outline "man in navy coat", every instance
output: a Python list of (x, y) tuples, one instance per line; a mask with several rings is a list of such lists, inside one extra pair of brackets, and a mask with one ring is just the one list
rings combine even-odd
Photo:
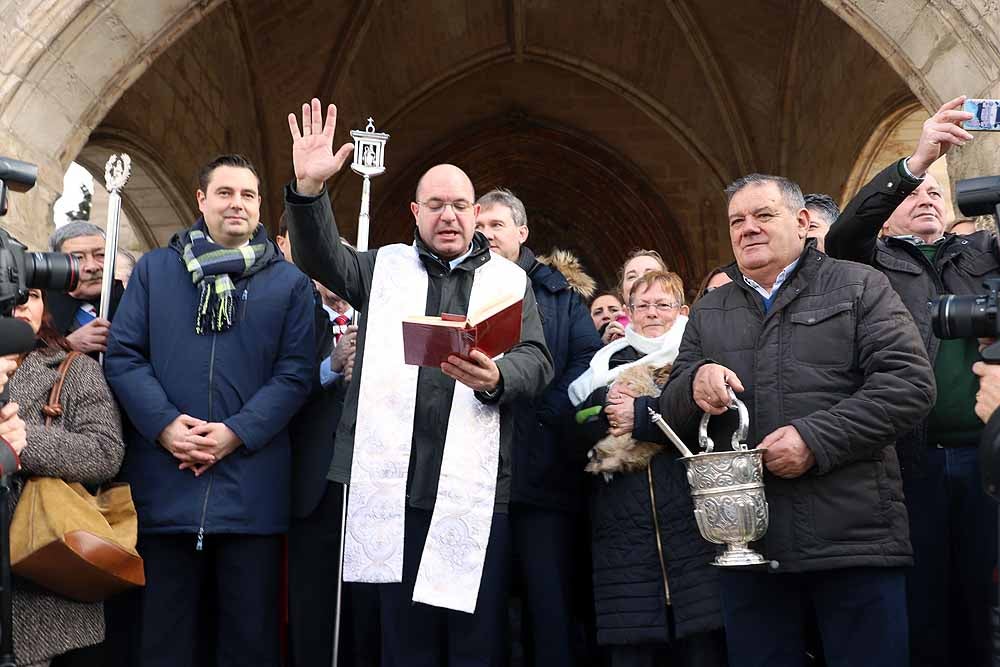
[(278, 613), (281, 537), (289, 523), (290, 452), (286, 425), (310, 393), (315, 366), (314, 306), (309, 279), (283, 258), (260, 222), (260, 182), (253, 165), (240, 155), (223, 155), (202, 169), (197, 197), (202, 215), (191, 228), (175, 235), (167, 248), (154, 250), (140, 259), (112, 326), (106, 360), (106, 376), (130, 421), (122, 478), (131, 484), (139, 520), (139, 550), (144, 559), (147, 584), (142, 594), (139, 659), (143, 666), (196, 664), (199, 600), (217, 609), (217, 635), (206, 642), (216, 646), (216, 665), (279, 666)]

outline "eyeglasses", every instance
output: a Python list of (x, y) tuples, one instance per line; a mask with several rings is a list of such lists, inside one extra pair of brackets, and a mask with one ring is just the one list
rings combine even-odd
[(432, 213), (436, 214), (441, 213), (449, 206), (451, 206), (455, 214), (463, 214), (471, 211), (473, 207), (473, 203), (466, 200), (444, 201), (436, 199), (432, 199), (423, 202), (417, 201), (418, 205), (424, 206)]
[(652, 308), (654, 308), (660, 312), (668, 312), (680, 308), (681, 304), (662, 302), (658, 302), (654, 303), (648, 303), (630, 304), (630, 307), (634, 312), (639, 313), (647, 311)]

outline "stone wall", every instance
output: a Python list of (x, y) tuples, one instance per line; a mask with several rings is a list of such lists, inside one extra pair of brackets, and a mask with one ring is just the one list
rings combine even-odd
[[(1000, 10), (989, 0), (832, 0), (718, 5), (690, 0), (661, 3), (583, 1), (568, 13), (562, 3), (539, 0), (422, 3), (222, 0), (0, 0), (0, 153), (40, 164), (39, 186), (27, 195), (13, 196), (5, 225), (35, 247), (48, 236), (51, 204), (58, 196), (65, 168), (87, 143), (113, 136), (141, 162), (154, 166), (165, 196), (154, 205), (146, 198), (145, 241), (155, 243), (191, 216), (196, 167), (218, 151), (248, 152), (263, 172), (266, 196), (265, 219), (272, 225), (280, 207), (280, 184), (291, 175), (285, 114), (313, 95), (338, 101), (344, 111), (338, 141), (371, 114), (391, 133), (388, 173), (374, 186), (377, 194), (403, 189), (411, 166), (447, 143), (449, 137), (518, 113), (577, 131), (621, 154), (669, 209), (667, 217), (680, 224), (692, 266), (704, 269), (730, 257), (720, 187), (749, 170), (780, 171), (800, 180), (807, 190), (844, 192), (857, 159), (884, 118), (917, 100), (927, 112), (959, 93), (1000, 97)], [(950, 156), (952, 178), (999, 172), (997, 136), (983, 136)], [(331, 184), (339, 219), (352, 222), (357, 210), (358, 180), (346, 175)]]

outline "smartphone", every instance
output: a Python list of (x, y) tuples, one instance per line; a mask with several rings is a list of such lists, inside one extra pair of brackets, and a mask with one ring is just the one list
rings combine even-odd
[(628, 326), (630, 322), (630, 319), (627, 314), (623, 313), (618, 313), (614, 319), (624, 327)]
[(969, 131), (1000, 131), (1000, 100), (994, 99), (967, 99), (964, 104), (963, 111), (973, 114), (973, 118), (962, 123), (962, 128)]

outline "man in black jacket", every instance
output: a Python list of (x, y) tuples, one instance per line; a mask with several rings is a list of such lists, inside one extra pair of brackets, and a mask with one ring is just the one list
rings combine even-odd
[(935, 371), (939, 397), (928, 418), (897, 444), (901, 459), (915, 565), (906, 575), (912, 659), (915, 667), (948, 664), (986, 665), (990, 659), (988, 612), (995, 587), (990, 584), (997, 558), (996, 507), (980, 488), (977, 446), (983, 426), (974, 412), (977, 383), (971, 367), (979, 358), (976, 340), (939, 340), (932, 332), (929, 302), (940, 294), (983, 294), (983, 279), (1000, 276), (1000, 255), (994, 233), (984, 231), (960, 236), (945, 232), (945, 213), (942, 188), (927, 170), (950, 148), (973, 138), (959, 126), (972, 115), (962, 111), (964, 96), (944, 104), (925, 124), (913, 155), (888, 166), (856, 195), (826, 238), (830, 256), (866, 263), (884, 273), (914, 318)]
[(488, 240), (492, 251), (519, 265), (528, 275), (539, 307), (546, 343), (553, 359), (554, 377), (539, 402), (522, 401), (515, 405), (515, 432), (513, 441), (511, 502), (509, 507), (515, 577), (519, 578), (525, 616), (522, 635), (530, 665), (575, 667), (585, 663), (581, 643), (582, 629), (573, 613), (580, 585), (589, 586), (589, 577), (579, 576), (590, 569), (578, 546), (582, 537), (586, 456), (581, 448), (574, 448), (568, 432), (574, 411), (567, 394), (568, 385), (587, 368), (591, 358), (602, 345), (583, 300), (593, 292), (594, 284), (571, 255), (557, 250), (543, 264), (525, 244), (529, 232), (524, 205), (511, 191), (498, 189), (481, 196), (477, 203), (482, 207), (475, 226)]
[[(357, 327), (338, 324), (341, 313), (334, 314), (318, 287), (314, 286), (317, 361), (310, 398), (289, 424), (292, 475), (291, 518), (288, 535), (288, 561), (289, 659), (293, 667), (329, 664), (332, 660), (339, 566), (339, 560), (329, 555), (340, 553), (343, 505), (346, 494), (345, 485), (326, 479), (333, 453), (335, 432), (339, 422), (354, 357)], [(378, 628), (370, 617), (378, 607), (372, 603), (370, 591), (350, 585), (343, 588), (340, 626), (339, 663), (353, 667), (378, 664), (378, 644), (364, 635), (364, 631)], [(293, 262), (291, 243), (283, 215), (275, 241), (287, 261)]]
[[(348, 143), (333, 153), (336, 108), (330, 104), (324, 125), (321, 104), (317, 99), (304, 106), (301, 134), (294, 115), (289, 116), (296, 181), (285, 190), (285, 206), (297, 264), (360, 311), (355, 378), (348, 388), (329, 476), (334, 482), (351, 482), (345, 579), (379, 582), (383, 640), (383, 665), (476, 665), (500, 660), (504, 652), (510, 536), (507, 508), (510, 496), (510, 459), (514, 402), (539, 395), (552, 378), (552, 368), (533, 293), (521, 268), (491, 254), (485, 237), (474, 233), (475, 213), (473, 186), (464, 172), (451, 165), (435, 166), (421, 177), (411, 209), (416, 225), (413, 245), (394, 244), (363, 253), (341, 245), (324, 183), (340, 170), (354, 148)], [(496, 286), (500, 276), (508, 284), (524, 283), (520, 341), (495, 362), (477, 349), (467, 359), (452, 355), (439, 367), (414, 367), (403, 364), (402, 317), (409, 315), (468, 314), (471, 302), (486, 296), (477, 285)], [(466, 465), (448, 467), (466, 456), (477, 457)]]
[(724, 570), (720, 577), (730, 663), (732, 667), (802, 665), (802, 610), (806, 604), (815, 609), (828, 664), (907, 666), (904, 567), (912, 562), (894, 439), (920, 421), (933, 403), (935, 391), (931, 368), (913, 322), (885, 277), (870, 268), (828, 258), (805, 240), (809, 219), (799, 187), (785, 178), (752, 174), (728, 187), (730, 233), (736, 264), (726, 269), (733, 282), (707, 294), (694, 307), (669, 381), (659, 402), (664, 416), (691, 438), (702, 411), (718, 415), (727, 411), (731, 387), (750, 410), (749, 445), (764, 449), (765, 481), (771, 524), (759, 547), (778, 573)]

